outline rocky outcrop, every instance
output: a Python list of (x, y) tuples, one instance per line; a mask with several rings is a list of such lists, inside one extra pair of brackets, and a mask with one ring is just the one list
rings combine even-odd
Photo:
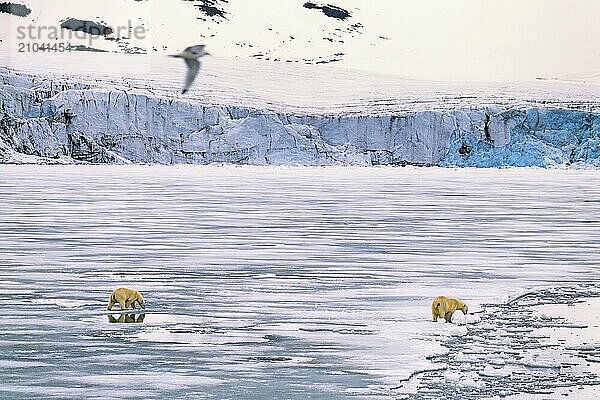
[(214, 106), (186, 100), (161, 97), (142, 92), (105, 89), (65, 81), (57, 82), (0, 69), (0, 160), (8, 162), (57, 162), (189, 164), (228, 163), (262, 165), (423, 165), (488, 167), (509, 166), (562, 166), (567, 165), (600, 166), (600, 114), (579, 110), (536, 107), (505, 109), (489, 106), (469, 110), (458, 109), (406, 112), (389, 115), (302, 115), (235, 106)]

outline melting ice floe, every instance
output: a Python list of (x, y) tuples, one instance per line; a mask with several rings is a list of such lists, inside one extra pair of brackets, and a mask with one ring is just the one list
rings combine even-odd
[[(600, 292), (598, 286), (583, 286), (585, 287), (544, 289), (528, 293), (522, 297), (503, 305), (489, 305), (481, 316), (483, 322), (469, 327), (457, 326), (449, 329), (448, 353), (430, 358), (440, 367), (434, 371), (423, 371), (412, 376), (413, 382), (404, 383), (399, 389), (405, 393), (405, 398), (416, 399), (437, 399), (442, 391), (446, 399), (476, 399), (498, 395), (505, 397), (522, 393), (539, 394), (562, 394), (575, 393), (583, 399), (595, 399), (600, 392), (600, 369), (595, 361), (600, 353), (598, 319), (594, 311)], [(578, 307), (581, 311), (574, 316), (572, 311)], [(543, 315), (542, 310), (551, 311), (551, 315)]]

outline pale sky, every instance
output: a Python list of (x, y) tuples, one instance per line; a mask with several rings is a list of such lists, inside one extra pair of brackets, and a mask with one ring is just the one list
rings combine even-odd
[[(353, 15), (347, 21), (341, 21), (327, 17), (317, 10), (303, 8), (304, 0), (230, 0), (224, 6), (228, 20), (219, 22), (198, 20), (200, 14), (190, 2), (172, 0), (150, 0), (143, 2), (128, 0), (113, 0), (109, 2), (70, 0), (21, 0), (34, 10), (28, 19), (38, 24), (55, 24), (67, 17), (103, 21), (112, 26), (129, 23), (142, 24), (148, 29), (147, 37), (131, 44), (147, 49), (150, 53), (169, 53), (195, 43), (206, 43), (213, 54), (223, 57), (246, 57), (260, 53), (266, 58), (297, 61), (339, 59), (336, 66), (400, 75), (408, 78), (450, 80), (500, 80), (529, 79), (537, 77), (562, 78), (600, 75), (600, 0), (345, 0), (322, 1), (342, 7)], [(0, 25), (23, 24), (24, 20), (2, 15)], [(94, 47), (110, 49), (115, 43), (95, 41)], [(350, 25), (361, 24), (356, 30), (349, 30)]]

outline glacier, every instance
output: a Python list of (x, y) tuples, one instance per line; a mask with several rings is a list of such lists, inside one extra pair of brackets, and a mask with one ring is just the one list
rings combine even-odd
[[(8, 67), (0, 67), (0, 163), (208, 164), (223, 163), (258, 165), (301, 165), (305, 166), (354, 165), (360, 166), (399, 165), (478, 167), (600, 167), (600, 102), (592, 95), (588, 101), (561, 102), (557, 101), (514, 102), (475, 98), (468, 101), (439, 101), (431, 106), (424, 102), (406, 102), (400, 107), (384, 107), (366, 99), (359, 109), (282, 107), (233, 100), (211, 101), (197, 97), (174, 97), (140, 87), (121, 87), (96, 80), (75, 79), (71, 77), (49, 77), (37, 72), (26, 72)], [(235, 98), (234, 92), (221, 98)]]

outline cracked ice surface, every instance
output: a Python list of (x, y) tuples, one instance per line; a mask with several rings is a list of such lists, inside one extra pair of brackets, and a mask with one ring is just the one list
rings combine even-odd
[(95, 54), (82, 56), (35, 58), (3, 55), (2, 59), (9, 68), (0, 69), (0, 112), (2, 124), (0, 132), (0, 157), (6, 162), (70, 163), (75, 162), (115, 163), (229, 163), (263, 165), (424, 165), (488, 167), (499, 166), (598, 166), (600, 162), (600, 86), (593, 84), (558, 82), (533, 82), (509, 84), (440, 83), (403, 80), (399, 78), (326, 67), (272, 64), (253, 60), (214, 59), (208, 62), (194, 90), (187, 97), (176, 97), (184, 67), (164, 57), (125, 57), (118, 55)]
[(404, 399), (418, 400), (431, 399), (475, 399), (499, 397), (513, 399), (536, 398), (551, 394), (553, 399), (560, 395), (584, 399), (597, 398), (600, 393), (600, 317), (597, 311), (600, 304), (600, 286), (591, 284), (572, 287), (558, 287), (533, 291), (520, 296), (505, 304), (485, 305), (481, 323), (469, 326), (459, 338), (450, 336), (446, 343), (448, 353), (429, 358), (439, 367), (417, 373), (396, 388)]

